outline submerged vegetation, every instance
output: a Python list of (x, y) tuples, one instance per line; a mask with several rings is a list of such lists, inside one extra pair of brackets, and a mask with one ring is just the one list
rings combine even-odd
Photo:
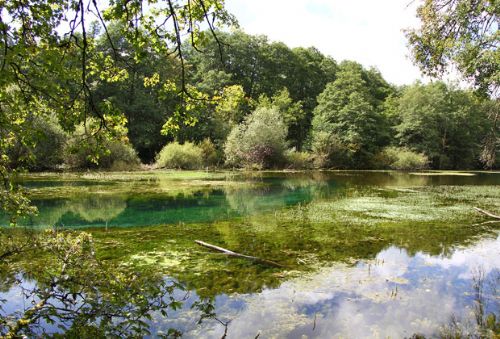
[[(419, 176), (394, 172), (348, 172), (283, 173), (179, 172), (167, 172), (70, 174), (65, 177), (43, 175), (27, 176), (24, 184), (31, 188), (41, 215), (29, 221), (34, 225), (57, 225), (86, 227), (85, 232), (67, 230), (36, 232), (18, 228), (1, 230), (2, 252), (3, 291), (14, 291), (27, 283), (19, 275), (28, 275), (37, 286), (32, 297), (38, 302), (45, 295), (54, 294), (50, 302), (33, 311), (14, 313), (3, 310), (3, 334), (14, 329), (21, 333), (51, 333), (50, 321), (63, 324), (66, 332), (144, 334), (151, 330), (165, 333), (169, 330), (190, 333), (199, 327), (185, 323), (179, 309), (194, 321), (203, 317), (205, 326), (215, 326), (226, 311), (215, 306), (222, 296), (240, 299), (283, 288), (290, 282), (304, 285), (303, 280), (312, 279), (332, 265), (349, 276), (363, 265), (373, 265), (374, 275), (382, 253), (395, 246), (411, 257), (426, 256), (433, 260), (443, 260), (485, 239), (497, 239), (499, 223), (485, 222), (484, 217), (473, 210), (474, 206), (493, 211), (499, 211), (498, 199), (499, 191), (494, 174), (470, 173), (466, 176)], [(232, 258), (206, 250), (194, 243), (198, 239), (241, 253), (279, 262), (286, 268), (272, 268), (243, 259)], [(400, 295), (406, 293), (405, 278), (380, 275), (398, 287)], [(69, 282), (52, 291), (45, 282), (65, 276)], [(75, 256), (63, 270), (65, 245), (75, 250), (69, 254)], [(18, 328), (13, 327), (21, 319), (35, 319)], [(392, 301), (394, 297), (377, 296), (378, 303)], [(86, 311), (78, 316), (72, 305), (84, 307)], [(95, 322), (97, 318), (110, 316), (108, 323)], [(64, 313), (55, 312), (53, 305), (64, 308)], [(169, 317), (158, 315), (163, 309)], [(106, 281), (115, 281), (109, 285), (101, 285)]]

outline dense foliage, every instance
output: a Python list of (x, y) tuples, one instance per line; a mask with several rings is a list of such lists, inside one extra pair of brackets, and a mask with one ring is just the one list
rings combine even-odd
[[(123, 112), (124, 120), (113, 128), (112, 138), (127, 138), (143, 162), (151, 162), (167, 142), (198, 143), (210, 139), (212, 158), (195, 165), (160, 165), (175, 168), (192, 168), (225, 163), (221, 157), (225, 148), (248, 147), (244, 145), (226, 146), (239, 143), (241, 135), (235, 132), (256, 108), (276, 109), (286, 128), (286, 144), (275, 146), (281, 149), (287, 148), (306, 151), (302, 157), (316, 167), (373, 168), (381, 166), (374, 157), (386, 146), (395, 145), (424, 154), (430, 159), (430, 168), (476, 168), (496, 166), (496, 148), (495, 137), (498, 127), (492, 117), (499, 108), (494, 100), (476, 97), (473, 93), (456, 89), (443, 83), (413, 85), (399, 89), (387, 83), (377, 70), (364, 68), (356, 62), (345, 61), (340, 64), (313, 49), (290, 49), (281, 43), (270, 43), (264, 36), (252, 36), (237, 30), (231, 33), (218, 33), (219, 38), (225, 42), (221, 59), (216, 39), (209, 39), (204, 53), (196, 53), (192, 48), (187, 50), (184, 62), (192, 65), (186, 85), (204, 98), (190, 103), (191, 119), (166, 133), (164, 124), (178, 107), (180, 98), (168, 91), (163, 83), (171, 83), (181, 72), (179, 60), (171, 57), (160, 63), (161, 54), (153, 50), (144, 51), (139, 59), (118, 59), (117, 63), (128, 76), (110, 81), (98, 82), (95, 97), (108, 103), (118, 112)], [(65, 124), (57, 114), (20, 115), (18, 130), (30, 129), (30, 137), (15, 136), (6, 147), (10, 167), (15, 168), (21, 165), (33, 170), (52, 169), (64, 166), (72, 168), (112, 168), (115, 160), (122, 162), (122, 168), (139, 164), (127, 143), (107, 141), (99, 131), (102, 127), (99, 118), (81, 130)], [(107, 27), (106, 33), (95, 33), (96, 49), (111, 57), (116, 53), (132, 56), (135, 52), (134, 46), (121, 34), (124, 28), (118, 22)], [(233, 151), (227, 151), (227, 163), (233, 166), (247, 166), (255, 161), (235, 156)], [(256, 154), (258, 166), (273, 167), (285, 165), (281, 156), (272, 161)], [(19, 94), (14, 87), (8, 93)], [(109, 159), (111, 153), (119, 159)], [(11, 125), (11, 133), (17, 133)]]
[(244, 122), (234, 127), (229, 135), (224, 149), (226, 155), (227, 163), (232, 166), (242, 166), (259, 169), (275, 167), (282, 164), (286, 143), (287, 128), (283, 120), (279, 111), (275, 108), (260, 107), (247, 117)]
[(498, 27), (500, 8), (498, 1), (480, 0), (476, 1), (462, 0), (425, 0), (417, 10), (417, 15), (423, 24), (419, 29), (409, 30), (407, 33), (415, 60), (424, 72), (430, 75), (437, 76), (448, 70), (452, 65), (467, 79), (471, 81), (481, 92), (493, 94), (494, 97), (498, 95), (498, 90), (500, 82), (500, 72), (499, 65), (500, 51), (498, 50), (500, 38)]
[[(187, 85), (185, 74), (186, 68), (183, 44), (190, 44), (197, 49), (208, 34), (200, 29), (202, 22), (212, 33), (218, 24), (230, 24), (235, 21), (225, 10), (223, 0), (170, 0), (152, 3), (140, 0), (133, 3), (113, 2), (100, 2), (89, 0), (45, 0), (47, 1), (0, 2), (0, 171), (2, 182), (0, 194), (1, 209), (17, 214), (27, 212), (26, 201), (14, 180), (16, 172), (21, 169), (17, 160), (10, 157), (13, 148), (32, 150), (38, 141), (35, 136), (36, 126), (33, 122), (55, 116), (62, 130), (70, 134), (75, 132), (76, 126), (83, 124), (85, 133), (90, 138), (82, 138), (79, 147), (96, 151), (95, 155), (90, 154), (91, 161), (97, 160), (106, 147), (105, 141), (121, 138), (124, 125), (133, 120), (122, 111), (126, 104), (137, 114), (152, 106), (131, 102), (120, 105), (116, 101), (123, 102), (126, 97), (133, 98), (136, 93), (132, 90), (142, 81), (157, 89), (158, 97), (175, 99), (170, 105), (168, 116), (155, 122), (162, 122), (164, 131), (175, 130), (181, 123), (189, 122), (190, 98), (197, 97), (197, 92)], [(143, 71), (143, 67), (158, 63), (152, 60), (172, 60), (176, 60), (167, 65), (168, 72), (177, 65), (181, 66), (173, 81), (166, 77), (160, 78), (164, 69)], [(162, 147), (149, 139), (131, 138), (137, 145), (144, 144), (158, 151)], [(139, 124), (128, 129), (135, 138)], [(143, 157), (153, 157), (141, 149)], [(183, 40), (180, 36), (190, 36), (189, 40)], [(94, 119), (93, 123), (87, 124), (88, 119)]]
[(193, 143), (187, 142), (183, 144), (179, 144), (177, 141), (166, 145), (159, 153), (156, 160), (157, 167), (161, 168), (184, 169), (198, 169), (202, 167), (202, 162), (203, 158), (202, 153), (202, 149)]
[[(6, 145), (10, 168), (23, 166), (32, 170), (75, 168), (133, 169), (139, 164), (136, 154), (146, 163), (156, 160), (159, 167), (176, 168), (196, 168), (226, 164), (233, 167), (348, 168), (408, 168), (387, 163), (387, 149), (394, 156), (400, 150), (403, 158), (412, 152), (426, 157), (428, 167), (437, 169), (490, 168), (497, 166), (497, 102), (440, 82), (425, 85), (420, 83), (398, 88), (387, 83), (376, 69), (366, 69), (356, 62), (346, 61), (339, 64), (314, 49), (291, 49), (280, 43), (268, 42), (264, 36), (252, 36), (237, 30), (230, 33), (219, 32), (218, 36), (223, 42), (222, 59), (215, 39), (208, 39), (203, 53), (198, 53), (192, 48), (186, 50), (184, 63), (190, 67), (185, 84), (201, 97), (189, 103), (190, 119), (169, 130), (164, 127), (182, 101), (166, 88), (181, 72), (179, 59), (171, 57), (160, 63), (161, 54), (153, 50), (144, 51), (140, 59), (118, 59), (117, 63), (128, 75), (122, 79), (98, 83), (95, 97), (106, 102), (123, 115), (124, 120), (113, 128), (113, 142), (98, 131), (102, 128), (99, 119), (88, 119), (86, 124), (68, 131), (56, 114), (19, 116), (19, 129), (30, 129), (30, 136)], [(124, 28), (117, 22), (107, 27), (106, 33), (95, 33), (96, 48), (110, 57), (118, 51), (123, 55), (134, 55), (135, 48), (121, 33)], [(267, 132), (269, 122), (257, 123), (252, 112), (263, 108), (277, 112), (280, 122)], [(249, 125), (256, 125), (255, 133), (245, 132)], [(285, 141), (281, 140), (281, 133), (286, 130)], [(200, 147), (209, 148), (200, 152)]]
[(386, 147), (379, 153), (374, 157), (373, 166), (380, 168), (388, 168), (396, 170), (422, 170), (427, 168), (429, 161), (427, 156), (423, 154), (412, 151), (406, 148), (390, 147)]
[(417, 11), (417, 16), (421, 21), (421, 28), (406, 31), (410, 46), (416, 63), (423, 72), (434, 77), (438, 77), (450, 70), (457, 72), (476, 89), (476, 93), (483, 96), (489, 96), (493, 100), (482, 109), (487, 114), (489, 125), (483, 139), (483, 147), (480, 158), (485, 167), (489, 168), (497, 166), (497, 157), (499, 141), (498, 132), (500, 128), (498, 124), (500, 119), (499, 93), (500, 75), (500, 53), (499, 49), (500, 35), (498, 28), (500, 8), (500, 3), (496, 1), (480, 0), (476, 1), (462, 0), (423, 0)]
[(481, 103), (470, 93), (455, 89), (442, 83), (436, 83), (427, 85), (416, 84), (407, 88), (401, 95), (397, 102), (398, 120), (395, 128), (398, 144), (427, 155), (433, 168), (453, 169), (480, 167), (479, 161), (482, 145), (489, 122)]
[[(138, 169), (140, 165), (140, 160), (135, 151), (126, 138), (121, 140), (108, 140), (104, 141), (105, 150), (94, 154), (92, 148), (80, 148), (81, 137), (72, 137), (68, 142), (64, 154), (64, 162), (63, 164), (66, 168), (78, 170), (87, 169), (125, 170), (131, 170)], [(89, 143), (97, 148), (97, 141), (90, 141)]]
[(339, 145), (333, 152), (338, 154), (325, 154), (330, 158), (334, 156), (339, 157), (343, 160), (330, 164), (335, 166), (370, 168), (369, 160), (378, 150), (382, 146), (388, 143), (387, 126), (381, 111), (381, 104), (392, 88), (382, 79), (379, 73), (373, 70), (366, 71), (358, 64), (351, 62), (344, 62), (340, 67), (335, 81), (328, 84), (325, 89), (318, 97), (318, 105), (314, 111), (312, 138), (319, 142), (318, 138), (328, 138), (327, 143), (332, 143), (334, 138)]

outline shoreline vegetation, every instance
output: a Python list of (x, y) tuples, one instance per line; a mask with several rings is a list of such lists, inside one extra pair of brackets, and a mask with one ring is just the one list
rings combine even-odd
[[(148, 48), (131, 64), (123, 60), (116, 60), (116, 71), (121, 70), (121, 76), (111, 81), (92, 76), (92, 85), (107, 114), (106, 119), (77, 112), (57, 112), (49, 105), (40, 113), (13, 105), (24, 92), (13, 84), (7, 93), (14, 99), (0, 112), (9, 112), (2, 121), (14, 121), (14, 125), (6, 125), (5, 143), (0, 143), (2, 155), (0, 167), (4, 181), (2, 209), (11, 213), (13, 225), (18, 215), (29, 215), (33, 209), (22, 188), (11, 181), (23, 171), (118, 171), (141, 170), (145, 168), (193, 170), (213, 169), (274, 170), (399, 170), (417, 172), (428, 170), (464, 170), (499, 169), (497, 141), (499, 101), (487, 96), (440, 81), (397, 86), (389, 83), (377, 69), (365, 67), (356, 61), (337, 61), (314, 48), (294, 48), (239, 30), (216, 33), (226, 44), (226, 60), (213, 60), (220, 51), (218, 41), (210, 34), (204, 42), (205, 53), (197, 53), (187, 45), (183, 66), (189, 69), (182, 84), (196, 100), (182, 101), (178, 93), (179, 65), (174, 57), (162, 64), (155, 61), (162, 57), (157, 50)], [(118, 45), (121, 55), (135, 55), (135, 46), (123, 38), (124, 23), (111, 22), (106, 32), (96, 31), (91, 40), (95, 53), (111, 61)], [(46, 51), (41, 49), (39, 57), (44, 58)], [(134, 93), (123, 100), (123, 93)]]
[[(218, 44), (210, 37), (206, 43), (206, 53), (198, 54), (190, 50), (185, 61), (190, 68), (185, 80), (204, 100), (189, 102), (189, 122), (174, 124), (179, 100), (161, 86), (160, 81), (173, 82), (176, 72), (154, 62), (160, 57), (152, 50), (147, 50), (145, 57), (132, 66), (126, 63), (120, 66), (135, 76), (120, 80), (120, 85), (99, 81), (96, 89), (110, 105), (124, 116), (113, 136), (99, 134), (99, 119), (91, 118), (76, 123), (68, 130), (62, 127), (62, 118), (53, 113), (18, 119), (24, 129), (30, 132), (30, 139), (12, 138), (3, 151), (7, 168), (33, 171), (63, 169), (132, 170), (147, 166), (172, 169), (239, 168), (260, 170), (273, 169), (368, 169), (420, 170), (498, 169), (500, 165), (496, 141), (499, 101), (440, 81), (425, 84), (418, 82), (403, 86), (396, 86), (387, 82), (378, 70), (365, 67), (354, 61), (338, 62), (313, 48), (292, 48), (280, 43), (270, 42), (266, 37), (251, 35), (238, 30), (229, 33), (220, 31), (220, 38), (227, 43), (227, 61), (214, 61), (212, 57), (218, 53)], [(95, 37), (96, 48), (104, 55), (111, 53), (109, 43), (120, 43), (120, 24), (109, 26), (109, 36), (101, 35)], [(133, 47), (125, 43), (120, 47), (123, 54), (133, 55)], [(124, 93), (135, 92), (126, 101), (118, 100)]]
[(31, 172), (23, 171), (18, 173), (18, 179), (29, 178), (33, 179), (50, 177), (54, 179), (58, 178), (63, 179), (73, 179), (77, 178), (92, 179), (120, 177), (121, 176), (126, 177), (128, 174), (136, 176), (144, 175), (145, 177), (158, 174), (168, 176), (179, 179), (202, 176), (209, 174), (236, 174), (283, 173), (311, 173), (315, 172), (334, 173), (398, 173), (419, 176), (471, 176), (479, 174), (500, 174), (500, 170), (470, 170), (466, 169), (460, 170), (434, 170), (428, 169), (419, 171), (409, 170), (373, 169), (268, 169), (260, 169), (235, 168), (215, 167), (193, 170), (156, 168), (149, 166), (145, 166), (134, 170), (117, 171), (97, 169), (89, 170), (72, 170), (40, 171)]

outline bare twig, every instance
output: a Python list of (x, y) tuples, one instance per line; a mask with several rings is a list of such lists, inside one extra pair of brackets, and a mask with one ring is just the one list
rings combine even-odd
[(268, 260), (252, 256), (242, 254), (234, 252), (230, 250), (214, 245), (199, 240), (195, 240), (196, 243), (201, 246), (212, 249), (219, 252), (223, 253), (229, 256), (237, 257), (246, 259), (260, 263), (270, 266), (283, 268), (284, 266), (280, 264), (273, 261)]
[(500, 219), (500, 216), (494, 214), (488, 211), (475, 207), (473, 207), (474, 209), (475, 210), (480, 213), (492, 218), (496, 219)]

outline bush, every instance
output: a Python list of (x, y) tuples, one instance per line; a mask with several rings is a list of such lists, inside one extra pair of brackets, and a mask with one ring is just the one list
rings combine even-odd
[(202, 148), (190, 142), (187, 142), (183, 144), (179, 144), (178, 142), (173, 142), (166, 145), (158, 154), (156, 158), (156, 163), (157, 167), (162, 168), (189, 169), (198, 169), (202, 167), (204, 158)]
[(279, 111), (274, 108), (259, 108), (247, 117), (243, 123), (233, 128), (228, 137), (224, 150), (227, 164), (240, 167), (248, 167), (260, 169), (279, 166), (284, 162), (284, 152), (286, 145), (287, 128), (281, 117)]
[(287, 167), (293, 169), (308, 169), (313, 167), (312, 162), (312, 157), (310, 153), (297, 151), (292, 149), (285, 152), (285, 156)]
[(137, 153), (129, 142), (113, 141), (107, 143), (107, 147), (109, 150), (109, 154), (104, 155), (100, 160), (101, 168), (104, 168), (117, 171), (129, 170), (136, 169), (140, 166), (141, 162), (137, 154)]
[(202, 152), (203, 165), (204, 167), (208, 167), (215, 166), (220, 163), (221, 159), (221, 156), (219, 152), (216, 147), (209, 138), (205, 138), (198, 146)]
[(320, 168), (343, 167), (347, 166), (348, 159), (347, 150), (338, 137), (333, 134), (325, 132), (315, 132), (313, 138), (312, 145), (313, 159), (314, 167)]
[(39, 137), (33, 151), (35, 157), (33, 166), (29, 166), (31, 170), (54, 169), (63, 164), (63, 154), (64, 148), (68, 140), (68, 135), (64, 132), (55, 118), (50, 118), (46, 120), (39, 119), (36, 123), (36, 128), (39, 132)]
[(63, 131), (58, 122), (56, 117), (52, 116), (34, 116), (30, 123), (31, 135), (31, 140), (25, 140), (25, 143), (18, 142), (7, 150), (10, 162), (12, 167), (25, 166), (30, 170), (38, 171), (41, 170), (52, 170), (63, 164), (63, 151), (68, 139), (67, 133)]
[[(114, 140), (108, 140), (103, 142), (102, 148), (98, 148), (96, 140), (87, 140), (86, 146), (82, 146), (80, 138), (73, 138), (68, 145), (64, 153), (64, 162), (68, 167), (76, 169), (102, 169), (120, 171), (137, 169), (141, 163), (135, 151), (128, 141)], [(92, 158), (96, 152), (98, 158), (94, 162)]]
[(429, 161), (428, 157), (424, 154), (415, 152), (403, 147), (386, 147), (379, 153), (374, 157), (373, 162), (374, 167), (378, 168), (402, 170), (420, 170), (424, 169), (428, 167)]

